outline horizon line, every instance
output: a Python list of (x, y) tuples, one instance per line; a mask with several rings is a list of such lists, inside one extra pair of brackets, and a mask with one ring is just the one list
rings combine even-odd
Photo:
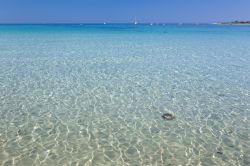
[[(108, 22), (104, 21), (102, 22), (0, 22), (0, 26), (2, 24), (133, 24), (136, 22)], [(226, 20), (228, 21), (203, 21), (186, 21), (180, 22), (182, 21), (176, 22), (167, 22), (161, 21), (157, 22), (155, 21), (137, 22), (137, 24), (210, 24), (224, 22), (232, 22), (234, 21), (230, 21)]]
[[(104, 25), (107, 24), (105, 25), (112, 24), (135, 24), (132, 22), (46, 22), (48, 23), (44, 22), (25, 22), (21, 23), (17, 22), (18, 23), (14, 22), (9, 22), (11, 23), (7, 22), (6, 23), (4, 22), (0, 22), (0, 25), (17, 24), (18, 24), (22, 25), (20, 24), (26, 25), (31, 24), (35, 25), (38, 24), (36, 25), (49, 24), (81, 24), (85, 25), (90, 24), (100, 24)], [(208, 24), (217, 23), (215, 22), (137, 22), (137, 26), (139, 24), (151, 24), (155, 25), (164, 24)]]

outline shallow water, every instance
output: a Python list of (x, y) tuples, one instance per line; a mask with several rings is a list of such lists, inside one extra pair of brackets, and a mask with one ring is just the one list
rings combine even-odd
[[(20, 166), (37, 165), (114, 165), (211, 165), (250, 165), (250, 26), (190, 25), (168, 25), (164, 26), (130, 25), (0, 25), (0, 165), (16, 165)], [(170, 113), (175, 116), (175, 120), (167, 121), (160, 116), (165, 113)]]

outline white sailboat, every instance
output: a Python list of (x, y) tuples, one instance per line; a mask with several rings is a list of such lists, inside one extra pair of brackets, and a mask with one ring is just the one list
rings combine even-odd
[(136, 17), (134, 23), (136, 26), (138, 23)]

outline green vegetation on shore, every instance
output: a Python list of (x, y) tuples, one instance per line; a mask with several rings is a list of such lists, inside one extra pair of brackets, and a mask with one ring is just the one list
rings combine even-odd
[(250, 21), (233, 21), (231, 22), (217, 22), (214, 24), (250, 24)]

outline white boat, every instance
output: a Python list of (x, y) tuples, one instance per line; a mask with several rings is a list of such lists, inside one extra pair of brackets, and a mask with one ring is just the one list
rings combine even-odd
[(134, 23), (136, 26), (138, 23), (136, 17)]

